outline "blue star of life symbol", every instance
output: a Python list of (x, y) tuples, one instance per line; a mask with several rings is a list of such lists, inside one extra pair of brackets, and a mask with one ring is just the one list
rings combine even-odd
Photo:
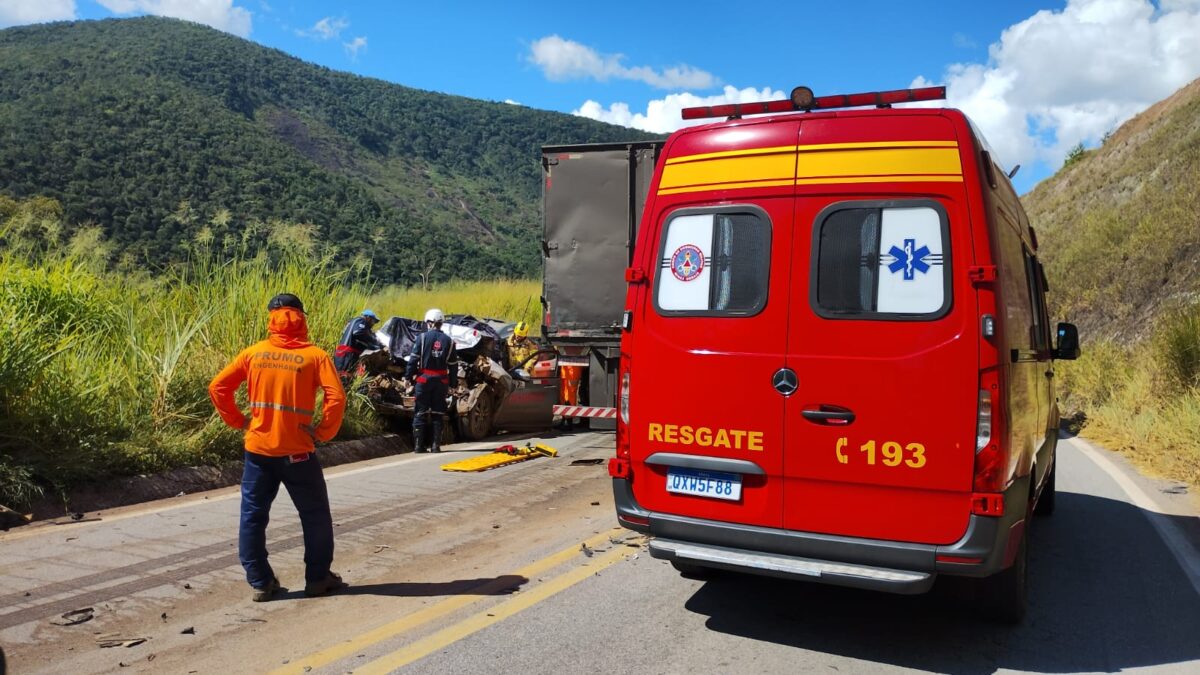
[(928, 246), (923, 246), (915, 250), (915, 239), (905, 239), (903, 250), (894, 245), (890, 247), (889, 254), (896, 259), (889, 266), (889, 271), (893, 273), (903, 270), (903, 280), (908, 281), (914, 280), (916, 270), (923, 274), (927, 273), (931, 266), (923, 260), (930, 254)]

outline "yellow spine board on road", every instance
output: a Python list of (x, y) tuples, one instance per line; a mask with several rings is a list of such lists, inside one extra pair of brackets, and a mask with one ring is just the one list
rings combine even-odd
[(479, 472), (532, 459), (539, 456), (556, 457), (558, 452), (554, 449), (543, 444), (516, 449), (513, 453), (499, 451), (484, 455), (442, 465), (441, 469), (445, 471), (458, 472)]

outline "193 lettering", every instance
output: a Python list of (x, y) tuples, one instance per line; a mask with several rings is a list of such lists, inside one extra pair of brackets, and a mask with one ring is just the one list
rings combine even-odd
[[(859, 457), (865, 460), (866, 464), (872, 466), (879, 464), (888, 467), (898, 467), (902, 465), (914, 469), (919, 469), (926, 466), (927, 461), (924, 444), (918, 443), (909, 443), (905, 445), (894, 441), (886, 441), (880, 444), (873, 440), (869, 440), (859, 447)], [(851, 455), (844, 450), (849, 443), (849, 438), (844, 437), (837, 440), (835, 447), (835, 453), (839, 464), (848, 464), (852, 462)]]

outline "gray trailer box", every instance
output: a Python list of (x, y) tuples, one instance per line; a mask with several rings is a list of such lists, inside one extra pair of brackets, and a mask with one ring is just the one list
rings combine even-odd
[[(563, 355), (562, 362), (585, 366), (587, 370), (581, 390), (580, 405), (614, 407), (616, 403), (621, 318), (626, 291), (624, 270), (630, 265), (636, 233), (663, 141), (542, 147), (544, 236), (543, 241), (544, 267), (542, 302), (544, 311), (543, 334)], [(615, 428), (614, 420), (591, 420), (591, 428)]]

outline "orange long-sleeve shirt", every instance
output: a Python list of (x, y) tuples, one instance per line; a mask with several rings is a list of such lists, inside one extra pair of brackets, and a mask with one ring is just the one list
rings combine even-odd
[[(209, 394), (220, 417), (228, 426), (245, 430), (245, 450), (268, 456), (284, 456), (313, 451), (314, 440), (327, 441), (335, 436), (342, 422), (346, 401), (344, 391), (331, 359), (326, 352), (310, 343), (304, 314), (295, 308), (285, 307), (271, 311), (268, 327), (270, 337), (243, 350), (209, 384)], [(235, 402), (234, 393), (243, 382), (247, 383), (251, 411), (250, 424)], [(318, 387), (324, 392), (321, 421), (314, 429), (312, 425)]]

